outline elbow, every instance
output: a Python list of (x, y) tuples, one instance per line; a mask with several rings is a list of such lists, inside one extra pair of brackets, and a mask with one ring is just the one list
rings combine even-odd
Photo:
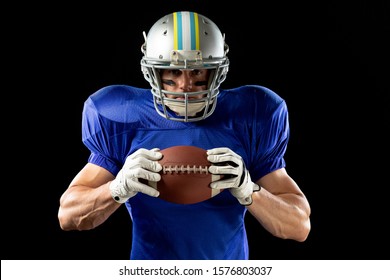
[(61, 207), (58, 213), (58, 218), (59, 224), (61, 229), (65, 231), (77, 230), (77, 227), (70, 221), (72, 220), (68, 218), (66, 214), (65, 216), (63, 209), (62, 211)]
[(78, 213), (77, 209), (74, 205), (74, 201), (72, 200), (72, 196), (68, 193), (66, 193), (61, 196), (60, 201), (60, 206), (58, 212), (57, 218), (58, 218), (60, 228), (65, 231), (80, 230), (84, 230), (84, 229), (82, 225), (82, 220)]
[(72, 223), (72, 219), (70, 214), (69, 216), (69, 211), (65, 210), (67, 209), (65, 205), (66, 205), (66, 197), (68, 197), (64, 194), (63, 194), (60, 199), (60, 205), (57, 216), (59, 223), (60, 228), (65, 231), (69, 231), (74, 230), (76, 229), (74, 223)]
[(297, 231), (297, 234), (294, 239), (299, 242), (303, 242), (306, 241), (309, 235), (311, 230), (311, 226), (310, 219), (307, 219), (301, 226), (299, 231)]
[(96, 226), (91, 220), (86, 217), (78, 215), (74, 215), (70, 214), (67, 210), (60, 207), (59, 211), (58, 212), (58, 218), (59, 224), (61, 229), (65, 231), (73, 231), (71, 230), (79, 231), (83, 231), (92, 229), (96, 227)]
[(60, 228), (65, 231), (79, 230), (83, 230), (80, 227), (77, 216), (76, 216), (72, 214), (72, 210), (68, 208), (61, 204), (60, 205), (59, 210), (57, 216)]
[(95, 228), (94, 224), (89, 221), (89, 219), (84, 219), (83, 217), (79, 217), (79, 216), (75, 217), (66, 213), (66, 211), (60, 208), (60, 209), (58, 213), (58, 218), (59, 224), (61, 229), (65, 231), (70, 231), (75, 230), (80, 231), (89, 230)]
[(296, 223), (291, 224), (286, 228), (283, 231), (281, 226), (280, 230), (275, 234), (274, 235), (280, 238), (285, 239), (289, 239), (294, 240), (298, 242), (302, 242), (306, 241), (310, 233), (311, 229), (311, 224), (310, 219), (308, 216), (307, 218)]
[(282, 230), (280, 227), (279, 231), (271, 232), (274, 236), (283, 239), (288, 239), (293, 240), (298, 242), (302, 242), (306, 241), (309, 235), (311, 229), (310, 225), (310, 221), (308, 221), (298, 226), (291, 227), (290, 230)]
[(300, 211), (300, 219), (299, 226), (297, 226), (297, 231), (296, 229), (294, 240), (299, 241), (297, 242), (302, 242), (306, 241), (310, 233), (311, 229), (311, 222), (310, 218), (311, 210), (309, 205), (306, 206), (308, 207), (304, 210), (306, 211)]

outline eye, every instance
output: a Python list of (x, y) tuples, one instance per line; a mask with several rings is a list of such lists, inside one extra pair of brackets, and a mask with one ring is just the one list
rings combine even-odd
[(172, 75), (176, 76), (180, 76), (182, 73), (182, 71), (175, 69), (170, 71)]
[(192, 72), (193, 77), (194, 76), (198, 76), (202, 74), (202, 71), (198, 69), (194, 69)]

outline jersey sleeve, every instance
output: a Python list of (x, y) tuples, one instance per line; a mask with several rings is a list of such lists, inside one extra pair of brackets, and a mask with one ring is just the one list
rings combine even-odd
[(255, 124), (256, 130), (255, 136), (257, 135), (253, 142), (254, 147), (254, 151), (252, 154), (252, 164), (249, 171), (254, 175), (252, 179), (256, 181), (265, 175), (277, 169), (284, 168), (286, 164), (284, 157), (287, 147), (290, 133), (287, 106), (284, 100), (281, 100), (281, 102), (267, 112), (266, 117), (262, 116), (263, 121)]
[(86, 147), (90, 150), (91, 153), (88, 160), (89, 163), (93, 163), (106, 169), (115, 175), (119, 172), (120, 168), (123, 164), (122, 160), (125, 156), (121, 154), (121, 149), (117, 149), (116, 147), (121, 146), (118, 142), (115, 132), (117, 128), (115, 123), (103, 115), (97, 108), (95, 102), (97, 101), (90, 97), (85, 101), (82, 116), (82, 141)]

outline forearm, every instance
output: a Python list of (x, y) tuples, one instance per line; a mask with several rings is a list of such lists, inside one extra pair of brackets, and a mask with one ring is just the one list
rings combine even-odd
[(305, 197), (303, 195), (287, 193), (289, 194), (284, 194), (274, 195), (263, 188), (258, 192), (254, 192), (252, 196), (253, 202), (248, 208), (248, 210), (265, 229), (275, 236), (285, 239), (292, 239), (298, 241), (305, 241), (310, 231), (310, 208)]
[(61, 196), (58, 216), (61, 228), (64, 230), (86, 230), (94, 228), (101, 224), (114, 212), (118, 209), (121, 204), (118, 203), (113, 200), (108, 188), (108, 183), (96, 188), (92, 188), (81, 186), (72, 186)]

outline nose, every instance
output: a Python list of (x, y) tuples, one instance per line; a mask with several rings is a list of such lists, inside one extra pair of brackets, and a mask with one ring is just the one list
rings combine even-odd
[(183, 71), (182, 74), (178, 80), (178, 82), (177, 80), (180, 90), (181, 90), (185, 92), (191, 91), (193, 87), (193, 84), (191, 76), (189, 71)]

